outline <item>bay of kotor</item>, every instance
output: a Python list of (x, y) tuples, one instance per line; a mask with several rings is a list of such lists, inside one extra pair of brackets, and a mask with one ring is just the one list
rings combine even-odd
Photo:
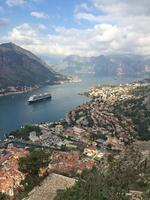
[(150, 200), (150, 63), (150, 0), (138, 1), (106, 0), (0, 0), (0, 137), (0, 200), (113, 200)]
[[(12, 95), (0, 97), (0, 138), (3, 138), (4, 134), (6, 134), (14, 130), (19, 128), (23, 125), (28, 124), (55, 121), (57, 121), (64, 118), (67, 112), (68, 112), (75, 107), (90, 100), (84, 96), (79, 95), (79, 93), (87, 91), (91, 87), (95, 85), (102, 84), (114, 84), (129, 83), (140, 79), (138, 78), (118, 78), (116, 79), (108, 77), (96, 77), (92, 76), (81, 77), (82, 81), (78, 83), (67, 83), (60, 85), (46, 86), (33, 91), (28, 93)], [(44, 101), (29, 105), (27, 101), (30, 96), (36, 94), (44, 93), (45, 92), (50, 92), (52, 95), (52, 99)]]

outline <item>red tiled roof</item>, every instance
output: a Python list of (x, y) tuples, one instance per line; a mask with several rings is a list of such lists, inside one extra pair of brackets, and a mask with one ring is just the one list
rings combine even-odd
[(0, 190), (7, 192), (9, 188), (13, 187), (14, 183), (14, 182), (13, 178), (8, 178), (2, 182), (0, 186)]
[(4, 168), (0, 168), (0, 191), (3, 190), (1, 191), (7, 192), (9, 188), (14, 187), (12, 186), (17, 185), (21, 184), (19, 182), (24, 178), (24, 174), (23, 174), (19, 171), (18, 170), (19, 166), (18, 163), (18, 159), (23, 156), (26, 156), (29, 152), (29, 151), (22, 149), (14, 147), (9, 149), (8, 150), (7, 158), (5, 159), (4, 166), (7, 169), (5, 170)]
[(79, 152), (70, 153), (66, 152), (54, 152), (52, 156), (52, 169), (60, 173), (67, 173), (69, 174), (78, 170), (84, 171), (82, 170), (86, 169), (92, 169), (94, 162), (91, 160), (87, 160), (85, 161), (79, 160)]
[(5, 176), (5, 170), (4, 169), (0, 169), (0, 179), (3, 179)]
[(87, 150), (96, 151), (96, 147), (94, 146), (89, 146), (85, 148)]

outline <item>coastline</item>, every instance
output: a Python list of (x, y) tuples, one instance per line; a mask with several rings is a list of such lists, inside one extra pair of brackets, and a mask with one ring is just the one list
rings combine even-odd
[[(76, 177), (80, 174), (85, 170), (92, 170), (93, 166), (96, 166), (102, 159), (107, 161), (111, 158), (118, 159), (118, 156), (123, 155), (128, 146), (139, 143), (139, 145), (145, 148), (142, 152), (148, 151), (149, 143), (141, 142), (142, 138), (137, 137), (139, 132), (135, 129), (137, 124), (145, 123), (143, 120), (147, 120), (146, 108), (145, 110), (142, 103), (138, 104), (136, 102), (141, 102), (147, 93), (148, 88), (144, 88), (149, 85), (137, 83), (136, 85), (132, 83), (133, 84), (127, 84), (125, 88), (121, 85), (112, 87), (110, 86), (97, 86), (93, 87), (89, 90), (89, 95), (93, 97), (91, 101), (71, 109), (67, 116), (64, 120), (60, 121), (41, 123), (23, 126), (19, 129), (8, 134), (2, 144), (2, 148), (6, 150), (7, 148), (7, 156), (5, 161), (4, 159), (3, 169), (10, 166), (9, 170), (13, 171), (11, 165), (10, 165), (18, 153), (22, 151), (24, 156), (26, 151), (30, 152), (30, 149), (39, 149), (50, 154), (50, 160), (48, 160), (48, 165), (44, 169), (43, 173), (50, 174), (54, 172), (70, 177)], [(143, 116), (142, 121), (134, 123), (134, 116), (140, 116), (142, 110)], [(32, 193), (37, 189), (35, 184), (31, 191), (24, 190), (26, 196)], [(25, 183), (29, 185), (28, 178), (23, 170), (24, 179)], [(8, 157), (12, 151), (14, 156), (15, 157)], [(6, 170), (4, 177), (8, 178), (8, 174)], [(132, 117), (130, 114), (131, 112), (135, 114)], [(37, 173), (40, 178), (42, 173)], [(126, 102), (127, 101), (129, 110), (127, 109)], [(41, 154), (36, 153), (37, 157)], [(43, 175), (42, 181), (46, 176)], [(31, 178), (35, 183), (34, 177)], [(73, 162), (69, 162), (71, 158)], [(13, 178), (18, 176), (16, 174)], [(17, 188), (19, 192), (19, 185)], [(19, 162), (17, 159), (17, 165)], [(107, 162), (105, 166), (108, 166)], [(143, 159), (141, 159), (142, 163)]]
[[(0, 97), (8, 96), (11, 95), (22, 94), (27, 93), (39, 88), (44, 86), (44, 85), (42, 86), (28, 87), (25, 86), (26, 89), (25, 90), (11, 91), (4, 93), (0, 93)], [(82, 81), (82, 80), (77, 77), (68, 77), (68, 79), (64, 81), (59, 81), (52, 84), (50, 85), (56, 85), (60, 84), (61, 85), (67, 83), (78, 83)], [(5, 89), (0, 89), (3, 90)]]
[(9, 95), (22, 94), (27, 93), (39, 88), (39, 86), (35, 86), (37, 87), (30, 87), (29, 89), (23, 90), (14, 91), (13, 93), (13, 91), (7, 92), (3, 94), (0, 94), (0, 97), (9, 96)]
[(21, 91), (9, 92), (2, 94), (0, 94), (0, 97), (12, 95), (20, 94), (27, 93), (39, 88), (40, 87), (35, 87), (37, 88), (28, 89), (30, 90)]

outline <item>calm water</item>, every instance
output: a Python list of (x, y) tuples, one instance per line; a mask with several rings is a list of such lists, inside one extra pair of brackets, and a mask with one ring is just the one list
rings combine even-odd
[[(90, 77), (82, 77), (82, 82), (78, 83), (73, 83), (60, 85), (48, 86), (38, 89), (29, 93), (23, 94), (0, 97), (0, 138), (2, 138), (4, 134), (16, 129), (20, 127), (21, 125), (41, 122), (56, 121), (64, 117), (67, 112), (76, 106), (89, 100), (85, 97), (79, 95), (77, 93), (87, 91), (91, 87), (98, 84), (108, 84), (128, 83), (137, 80), (136, 78), (129, 78), (119, 79), (115, 80), (114, 78), (97, 78), (92, 76)], [(50, 92), (52, 95), (52, 100), (48, 100), (29, 105), (28, 106), (27, 100), (31, 95), (36, 94), (42, 93), (45, 92)]]

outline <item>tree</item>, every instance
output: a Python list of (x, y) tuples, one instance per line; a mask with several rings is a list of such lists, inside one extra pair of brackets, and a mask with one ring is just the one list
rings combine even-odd
[(8, 200), (8, 199), (6, 194), (0, 192), (0, 200)]
[(25, 140), (29, 140), (29, 136), (30, 132), (35, 131), (38, 137), (39, 136), (41, 135), (41, 131), (39, 127), (40, 126), (26, 125), (25, 126), (19, 129), (14, 132), (11, 132), (10, 135), (14, 135), (15, 138), (21, 139), (21, 138)]
[(23, 171), (21, 172), (33, 175), (38, 175), (39, 169), (42, 167), (46, 167), (48, 165), (49, 159), (49, 154), (42, 150), (33, 150), (27, 157), (23, 157), (19, 159), (19, 167), (20, 171)]
[(82, 176), (76, 184), (76, 185), (69, 189), (68, 189), (64, 192), (59, 192), (57, 198), (56, 196), (56, 200), (64, 200), (62, 199), (69, 200), (125, 200), (127, 199), (125, 195), (125, 194), (128, 190), (128, 188), (126, 184), (122, 181), (120, 173), (116, 174), (114, 172), (112, 169), (109, 172), (105, 173), (101, 167), (99, 168), (93, 168), (93, 170), (89, 172), (86, 172), (86, 174)]
[(139, 179), (144, 187), (143, 189), (140, 184), (140, 189), (146, 190), (144, 194), (145, 200), (149, 200), (150, 191), (150, 187), (147, 187), (148, 184), (144, 185), (146, 179), (141, 178), (141, 174), (145, 174), (149, 180), (150, 174), (149, 166), (146, 166), (141, 153), (137, 148), (130, 146), (125, 152), (121, 153), (119, 158), (109, 160), (105, 163), (101, 161), (96, 167), (91, 170), (93, 171), (84, 172), (81, 176), (77, 183), (71, 188), (64, 191), (59, 191), (59, 192), (55, 200), (112, 200), (127, 200), (128, 198), (126, 194), (130, 189), (137, 190), (139, 189)]

